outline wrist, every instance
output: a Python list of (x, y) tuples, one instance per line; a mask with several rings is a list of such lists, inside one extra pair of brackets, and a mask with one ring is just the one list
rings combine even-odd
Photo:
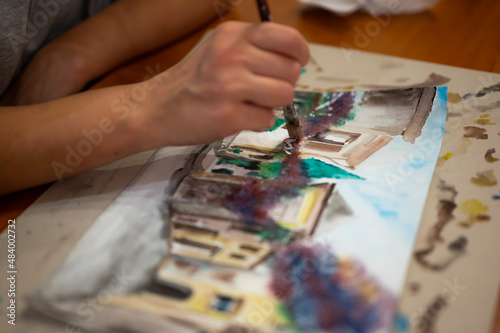
[(111, 112), (115, 120), (119, 125), (121, 135), (127, 138), (128, 144), (128, 148), (132, 149), (134, 153), (158, 148), (164, 145), (168, 145), (168, 143), (164, 144), (158, 136), (158, 129), (161, 128), (156, 114), (161, 107), (157, 103), (155, 96), (158, 89), (158, 83), (151, 79), (143, 82), (113, 87), (120, 89), (120, 93), (111, 101)]

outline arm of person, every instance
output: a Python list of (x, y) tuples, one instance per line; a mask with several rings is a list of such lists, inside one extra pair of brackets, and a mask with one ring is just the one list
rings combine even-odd
[(215, 17), (217, 12), (213, 5), (213, 0), (197, 0), (195, 6), (191, 1), (181, 0), (151, 0), (147, 1), (127, 0), (119, 0), (101, 12), (76, 26), (40, 50), (30, 63), (8, 97), (6, 103), (13, 105), (26, 105), (55, 99), (81, 91), (86, 84), (124, 62), (134, 57), (165, 45), (191, 32)]
[(6, 193), (59, 179), (111, 162), (131, 154), (164, 146), (195, 144), (212, 142), (242, 130), (261, 130), (270, 127), (275, 120), (271, 109), (288, 103), (293, 97), (294, 85), (309, 57), (308, 47), (302, 36), (294, 29), (273, 23), (255, 24), (229, 22), (221, 25), (201, 44), (182, 61), (170, 69), (143, 82), (89, 91), (52, 101), (31, 105), (0, 108), (0, 194)]

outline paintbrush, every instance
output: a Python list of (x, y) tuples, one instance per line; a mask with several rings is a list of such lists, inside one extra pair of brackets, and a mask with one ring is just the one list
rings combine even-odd
[[(289, 104), (283, 107), (284, 116), (286, 123), (287, 130), (291, 138), (297, 139), (301, 139), (304, 135), (302, 130), (300, 124), (297, 112), (294, 105), (293, 100)], [(266, 0), (256, 0), (258, 7), (260, 16), (262, 22), (272, 22), (272, 18), (270, 12), (269, 7)]]

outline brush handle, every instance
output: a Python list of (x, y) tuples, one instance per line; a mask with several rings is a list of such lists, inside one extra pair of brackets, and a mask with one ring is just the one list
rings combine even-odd
[(272, 16), (271, 16), (268, 4), (266, 0), (256, 0), (258, 6), (259, 12), (261, 19), (262, 22), (272, 22)]
[[(300, 124), (297, 112), (292, 101), (287, 105), (283, 107), (284, 117), (287, 124), (287, 129), (289, 133), (290, 137), (297, 139), (303, 138), (303, 133)], [(256, 0), (260, 16), (262, 22), (272, 22), (272, 18), (270, 12), (268, 4), (266, 0)]]

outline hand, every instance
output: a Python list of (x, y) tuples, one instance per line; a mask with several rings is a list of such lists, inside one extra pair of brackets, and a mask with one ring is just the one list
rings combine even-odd
[(92, 78), (87, 77), (88, 69), (85, 69), (81, 50), (73, 50), (67, 47), (54, 46), (50, 45), (42, 49), (35, 55), (21, 75), (7, 92), (1, 104), (10, 105), (26, 105), (39, 103), (56, 99), (80, 92), (84, 87)]
[(169, 70), (151, 79), (150, 86), (156, 83), (158, 87), (152, 90), (141, 111), (135, 120), (136, 130), (143, 134), (138, 136), (144, 141), (143, 147), (152, 148), (164, 145), (180, 145), (212, 142), (243, 130), (261, 130), (271, 127), (274, 122), (273, 108), (285, 105), (293, 99), (294, 85), (299, 78), (301, 69), (309, 60), (309, 51), (305, 39), (294, 29), (274, 23), (251, 24), (238, 22), (227, 22), (219, 26), (209, 37), (181, 62)]

